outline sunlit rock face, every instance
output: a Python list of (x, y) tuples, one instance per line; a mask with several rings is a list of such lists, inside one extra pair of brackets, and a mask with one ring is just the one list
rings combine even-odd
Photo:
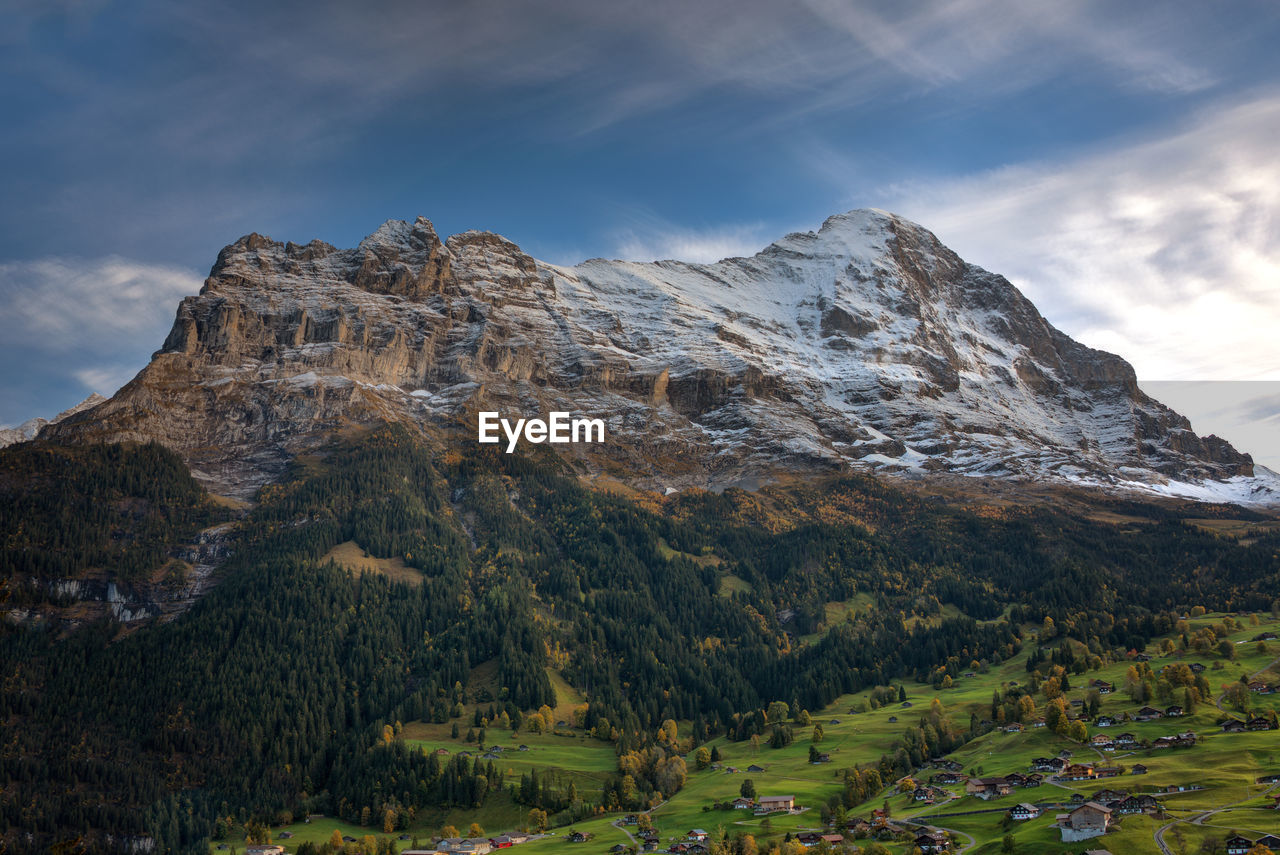
[(1196, 437), (1186, 419), (1141, 392), (1128, 362), (1077, 343), (1053, 327), (1005, 278), (966, 263), (923, 228), (883, 211), (859, 210), (829, 218), (818, 231), (790, 234), (754, 255), (707, 264), (590, 260), (571, 268), (539, 262), (499, 235), (471, 231), (442, 241), (427, 220), (388, 222), (351, 250), (316, 241), (300, 246), (250, 234), (222, 250), (200, 294), (182, 301), (171, 332), (148, 366), (112, 399), (43, 429), (43, 436), (66, 440), (155, 439), (180, 452), (213, 490), (244, 496), (279, 475), (288, 459), (338, 431), (386, 421), (406, 423), (440, 444), (474, 441), (476, 411), (497, 410), (517, 418), (559, 410), (607, 421), (605, 444), (557, 446), (586, 475), (606, 474), (645, 488), (750, 486), (781, 476), (866, 468), (924, 478), (958, 475), (1162, 489), (1170, 482), (1224, 482), (1244, 497), (1261, 488), (1250, 459), (1220, 439)]

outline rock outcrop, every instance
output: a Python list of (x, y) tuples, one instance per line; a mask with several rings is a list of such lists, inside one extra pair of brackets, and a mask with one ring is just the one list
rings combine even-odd
[(348, 427), (385, 421), (401, 421), (447, 442), (474, 441), (477, 409), (534, 417), (556, 409), (607, 421), (606, 444), (559, 446), (586, 473), (606, 473), (645, 487), (750, 485), (786, 473), (834, 472), (857, 466), (924, 476), (941, 473), (1131, 486), (1251, 479), (1252, 461), (1220, 439), (1196, 437), (1186, 419), (1143, 394), (1128, 362), (1075, 342), (1052, 326), (1005, 278), (966, 263), (923, 228), (885, 212), (862, 210), (829, 218), (818, 231), (789, 235), (752, 256), (705, 264), (591, 260), (570, 268), (541, 263), (498, 235), (470, 231), (441, 241), (428, 221), (389, 221), (353, 249), (341, 250), (319, 241), (301, 245), (250, 235), (222, 250), (200, 294), (182, 301), (172, 331), (149, 365), (110, 401), (44, 429), (42, 435), (57, 440), (156, 439), (181, 453), (212, 489), (243, 497), (278, 474), (289, 457)]

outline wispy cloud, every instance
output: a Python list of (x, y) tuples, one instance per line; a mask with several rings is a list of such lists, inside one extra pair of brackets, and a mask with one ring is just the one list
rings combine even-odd
[(91, 260), (49, 258), (31, 262), (0, 264), (0, 351), (7, 365), (25, 365), (25, 370), (7, 370), (0, 375), (0, 391), (7, 408), (0, 418), (16, 422), (40, 412), (9, 412), (10, 402), (38, 398), (34, 384), (56, 386), (67, 390), (54, 404), (66, 407), (93, 390), (109, 396), (144, 365), (171, 325), (178, 299), (199, 290), (201, 278), (190, 271), (111, 257)]
[(682, 227), (652, 215), (632, 215), (633, 225), (616, 233), (615, 252), (620, 259), (632, 261), (651, 261), (669, 259), (701, 263), (715, 262), (728, 257), (749, 256), (757, 252), (778, 235), (771, 234), (763, 223), (733, 224), (702, 228)]
[(1118, 353), (1133, 362), (1140, 376), (1153, 379), (1280, 379), (1280, 352), (1275, 345), (1275, 330), (1280, 328), (1280, 151), (1274, 141), (1280, 122), (1280, 94), (1197, 115), (1174, 133), (1061, 162), (1020, 165), (963, 179), (888, 187), (878, 202), (928, 226), (968, 260), (1011, 277), (1056, 325), (1088, 344)]

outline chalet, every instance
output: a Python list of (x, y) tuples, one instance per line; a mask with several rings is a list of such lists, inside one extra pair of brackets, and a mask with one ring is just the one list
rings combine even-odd
[(1182, 706), (1174, 704), (1166, 708), (1165, 713), (1165, 717), (1180, 717), (1184, 715), (1184, 709)]
[(1021, 785), (1025, 788), (1031, 788), (1040, 786), (1042, 784), (1044, 776), (1039, 773), (1031, 773), (1025, 776), (1025, 782)]
[(1273, 851), (1280, 850), (1280, 837), (1269, 834), (1255, 841), (1255, 846), (1261, 846)]
[(1203, 672), (1206, 670), (1206, 666), (1202, 663), (1196, 662), (1192, 662), (1189, 667), (1192, 672), (1198, 674)]
[(963, 765), (956, 761), (942, 758), (931, 760), (928, 764), (940, 769), (952, 772), (958, 773), (963, 770)]
[(1237, 719), (1232, 718), (1220, 726), (1223, 733), (1240, 733), (1245, 732), (1246, 728), (1245, 723)]
[(1069, 764), (1060, 771), (1057, 776), (1059, 780), (1068, 781), (1088, 780), (1093, 779), (1095, 775), (1093, 767), (1086, 764)]
[(806, 847), (810, 847), (818, 845), (824, 842), (831, 846), (837, 846), (843, 844), (844, 839), (843, 835), (836, 833), (803, 832), (796, 835), (796, 841)]
[(1013, 722), (1005, 725), (1003, 729), (1005, 733), (1021, 733), (1024, 729), (1022, 724), (1017, 722)]
[(1196, 734), (1192, 731), (1187, 731), (1176, 734), (1180, 746), (1186, 746), (1190, 747), (1195, 745), (1197, 740)]
[(1059, 817), (1058, 823), (1062, 842), (1074, 842), (1088, 839), (1102, 835), (1107, 831), (1111, 821), (1112, 810), (1104, 805), (1093, 802), (1087, 802), (1064, 816)]
[(753, 809), (755, 806), (755, 800), (751, 798), (741, 797), (733, 800), (732, 805), (734, 809)]
[(767, 813), (784, 811), (789, 812), (796, 808), (794, 795), (783, 795), (781, 796), (767, 796), (759, 798), (756, 810), (759, 813)]
[(1142, 775), (1147, 774), (1148, 767), (1142, 764), (1134, 764), (1131, 768), (1131, 775)]
[(511, 832), (489, 839), (493, 848), (509, 848), (513, 846), (522, 844), (528, 841), (529, 835), (522, 832)]
[(1012, 792), (1013, 786), (1006, 778), (998, 777), (990, 778), (971, 778), (965, 783), (965, 795), (973, 795), (983, 800), (987, 800), (1007, 795)]
[(1250, 839), (1238, 835), (1228, 838), (1225, 842), (1225, 849), (1226, 855), (1246, 855), (1253, 847), (1253, 843)]
[(892, 715), (888, 717), (888, 722), (891, 723), (897, 723), (898, 719), (895, 715)]
[(1271, 774), (1257, 778), (1257, 783), (1262, 784), (1269, 784), (1280, 783), (1280, 774)]
[(1091, 738), (1090, 743), (1095, 749), (1110, 750), (1114, 750), (1114, 745), (1113, 741), (1110, 737), (1103, 735), (1096, 735)]
[(829, 720), (828, 724), (832, 726), (838, 725), (842, 722), (838, 719), (832, 719), (830, 720)]
[(446, 756), (450, 753), (449, 749), (443, 747), (436, 750), (435, 754), (439, 756)]
[(1119, 800), (1115, 804), (1109, 804), (1118, 814), (1136, 814), (1150, 812), (1159, 809), (1159, 804), (1153, 796), (1147, 795), (1132, 795)]
[(951, 851), (950, 839), (942, 831), (930, 831), (917, 836), (914, 841), (914, 846), (927, 855), (934, 853), (943, 853)]
[(686, 833), (685, 839), (697, 842), (705, 842), (709, 837), (709, 833), (703, 829), (695, 828)]
[(1096, 792), (1091, 796), (1091, 800), (1101, 804), (1109, 804), (1114, 801), (1118, 801), (1127, 797), (1127, 792), (1110, 789), (1106, 789)]
[(1136, 736), (1132, 733), (1127, 732), (1116, 735), (1113, 740), (1116, 748), (1132, 748), (1136, 746), (1137, 742)]
[(619, 821), (621, 825), (638, 825), (638, 814), (627, 814)]
[(1025, 786), (1026, 777), (1020, 773), (1015, 772), (1005, 776), (1006, 779), (1011, 785), (1020, 787)]
[(437, 852), (448, 853), (455, 855), (486, 855), (493, 847), (490, 841), (485, 838), (445, 838), (436, 842), (435, 847)]
[(1246, 723), (1246, 728), (1250, 731), (1261, 731), (1274, 729), (1271, 721), (1266, 718), (1260, 717), (1255, 717), (1250, 719)]
[(930, 783), (937, 785), (952, 785), (962, 783), (967, 780), (966, 776), (957, 772), (944, 771), (933, 774), (930, 779)]
[(1066, 765), (1064, 760), (1057, 758), (1052, 758), (1036, 757), (1031, 762), (1031, 768), (1033, 771), (1054, 773), (1059, 771)]
[(751, 764), (747, 769), (747, 772), (752, 773), (762, 773), (766, 771), (765, 768), (755, 764)]
[(246, 847), (245, 851), (246, 855), (284, 855), (285, 851), (283, 846), (275, 844), (254, 844)]
[(814, 764), (819, 764), (831, 762), (830, 754), (824, 752), (822, 753), (817, 753), (810, 762)]
[(572, 843), (585, 843), (588, 839), (588, 835), (579, 831), (573, 831), (568, 835), (567, 840)]
[(1275, 633), (1269, 631), (1264, 631), (1249, 640), (1255, 642), (1259, 641), (1274, 640), (1278, 637)]
[(1268, 685), (1266, 683), (1259, 681), (1252, 681), (1247, 684), (1251, 692), (1262, 694), (1270, 693)]
[(856, 818), (847, 823), (846, 829), (856, 835), (866, 835), (872, 828), (871, 824), (864, 819), (860, 818)]
[(1096, 778), (1107, 778), (1116, 777), (1121, 774), (1121, 768), (1112, 766), (1110, 767), (1100, 766), (1096, 766), (1093, 771)]
[(1116, 725), (1116, 719), (1110, 716), (1103, 715), (1098, 717), (1095, 723), (1097, 727), (1111, 727)]
[(920, 786), (915, 790), (913, 796), (916, 801), (922, 801), (928, 804), (933, 804), (939, 802), (944, 802), (950, 800), (951, 794), (946, 790), (937, 787), (925, 786)]
[(1090, 682), (1090, 686), (1101, 694), (1109, 694), (1114, 692), (1114, 684), (1103, 680), (1096, 679)]
[(1147, 721), (1161, 718), (1164, 714), (1161, 710), (1148, 706), (1144, 706), (1135, 713), (1134, 718), (1138, 721)]
[(519, 751), (526, 752), (530, 750), (528, 744), (520, 744), (517, 750)]
[(1034, 805), (1026, 803), (1020, 803), (1010, 810), (1010, 815), (1013, 820), (1018, 821), (1023, 821), (1037, 818), (1040, 814), (1040, 810)]
[(1151, 656), (1147, 654), (1143, 653), (1138, 653), (1132, 657), (1133, 660), (1139, 662), (1151, 662)]

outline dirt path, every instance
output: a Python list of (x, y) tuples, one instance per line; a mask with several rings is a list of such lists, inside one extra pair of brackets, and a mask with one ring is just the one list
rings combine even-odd
[[(1200, 813), (1191, 818), (1175, 819), (1160, 827), (1154, 834), (1155, 841), (1163, 855), (1176, 855), (1164, 842), (1164, 834), (1175, 825), (1185, 823), (1204, 825), (1204, 820), (1214, 815), (1244, 802), (1249, 801), (1257, 797), (1251, 794), (1245, 798)], [(1266, 795), (1280, 785), (1274, 783), (1259, 795)]]

